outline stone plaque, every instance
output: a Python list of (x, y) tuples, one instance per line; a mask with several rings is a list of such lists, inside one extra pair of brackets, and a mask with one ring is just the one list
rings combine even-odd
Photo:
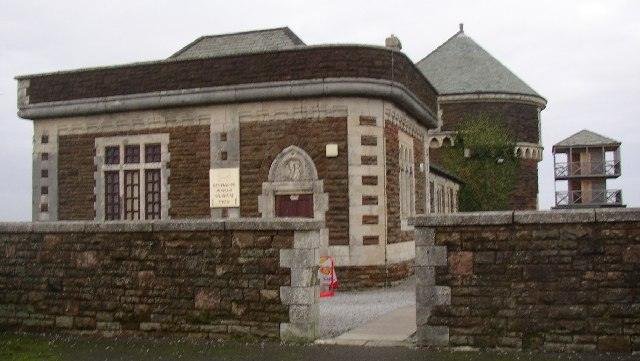
[(239, 207), (239, 168), (220, 168), (218, 169), (210, 169), (210, 208), (232, 208)]

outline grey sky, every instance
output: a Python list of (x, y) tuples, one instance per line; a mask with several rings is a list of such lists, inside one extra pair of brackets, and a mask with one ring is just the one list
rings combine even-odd
[(465, 23), (465, 32), (548, 100), (548, 108), (542, 112), (544, 159), (539, 168), (541, 208), (549, 208), (553, 202), (552, 144), (586, 127), (622, 142), (623, 177), (608, 187), (622, 188), (625, 203), (632, 206), (640, 204), (640, 193), (634, 189), (640, 182), (640, 36), (640, 2), (636, 1), (470, 1), (324, 1), (311, 3), (300, 1), (109, 1), (96, 4), (86, 1), (20, 1), (0, 0), (0, 183), (0, 220), (26, 220), (30, 219), (32, 123), (16, 117), (16, 86), (14, 75), (165, 58), (200, 35), (231, 32), (287, 25), (308, 44), (331, 43), (361, 43), (382, 45), (389, 34), (394, 33), (401, 39), (404, 51), (416, 62), (456, 32), (460, 21)]

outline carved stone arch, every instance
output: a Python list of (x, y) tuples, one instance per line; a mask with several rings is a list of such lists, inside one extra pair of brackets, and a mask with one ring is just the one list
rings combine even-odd
[(517, 147), (515, 151), (515, 154), (517, 158), (521, 158), (522, 156), (522, 149), (518, 147)]
[(325, 214), (328, 209), (328, 194), (324, 192), (322, 180), (318, 179), (318, 173), (312, 158), (302, 149), (296, 146), (291, 145), (280, 152), (273, 161), (270, 167), (267, 182), (262, 182), (262, 193), (258, 199), (258, 209), (263, 218), (275, 218), (275, 195), (313, 194), (313, 201), (314, 219), (321, 220), (325, 220)]
[(450, 137), (444, 137), (442, 141), (442, 146), (445, 147), (449, 147), (453, 145), (452, 141)]
[(318, 180), (317, 170), (313, 161), (309, 155), (302, 149), (296, 146), (291, 145), (278, 154), (272, 163), (269, 171), (268, 180), (270, 182), (290, 182), (311, 181)]

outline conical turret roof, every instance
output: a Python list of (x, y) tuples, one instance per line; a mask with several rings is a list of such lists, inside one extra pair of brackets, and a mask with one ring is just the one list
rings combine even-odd
[(462, 29), (416, 64), (431, 83), (441, 95), (483, 93), (501, 93), (526, 95), (538, 97), (544, 100), (540, 95), (505, 66), (474, 41), (471, 37), (467, 36)]

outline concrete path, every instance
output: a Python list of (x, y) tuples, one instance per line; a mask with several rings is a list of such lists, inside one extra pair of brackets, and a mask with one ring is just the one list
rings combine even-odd
[(361, 291), (344, 291), (338, 290), (334, 297), (320, 299), (320, 325), (319, 330), (321, 339), (333, 339), (349, 331), (362, 326), (400, 308), (415, 305), (415, 280), (412, 278), (398, 285), (388, 288), (372, 289)]
[(410, 305), (395, 310), (385, 314), (361, 326), (355, 328), (335, 338), (329, 339), (319, 340), (315, 343), (322, 344), (349, 345), (356, 346), (392, 346), (411, 345), (410, 338), (416, 331), (415, 305)]

